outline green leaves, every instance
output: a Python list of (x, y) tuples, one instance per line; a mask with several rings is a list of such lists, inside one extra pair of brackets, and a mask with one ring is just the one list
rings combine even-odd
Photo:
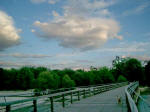
[(70, 78), (67, 74), (63, 76), (65, 77), (62, 78), (62, 87), (65, 88), (74, 87), (75, 86), (75, 82), (74, 81), (70, 79)]

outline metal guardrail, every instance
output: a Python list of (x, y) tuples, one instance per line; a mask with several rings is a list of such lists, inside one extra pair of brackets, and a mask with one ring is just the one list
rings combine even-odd
[(0, 104), (0, 108), (1, 106), (6, 107), (6, 112), (10, 112), (12, 109), (11, 110), (12, 105), (19, 104), (27, 102), (31, 102), (32, 100), (33, 106), (33, 111), (36, 112), (37, 112), (37, 102), (41, 99), (45, 98), (49, 98), (50, 102), (50, 108), (51, 112), (54, 112), (54, 99), (59, 98), (61, 98), (62, 106), (63, 107), (65, 107), (65, 98), (66, 96), (70, 96), (70, 102), (72, 105), (73, 101), (73, 95), (78, 97), (77, 98), (78, 102), (81, 98), (82, 96), (82, 98), (86, 98), (86, 97), (98, 94), (102, 92), (108, 91), (119, 87), (124, 86), (128, 84), (128, 82), (122, 82), (124, 83), (120, 83), (110, 84), (104, 85), (93, 87), (94, 86), (90, 87), (90, 86), (86, 88), (80, 88), (73, 90), (71, 90), (63, 92), (57, 93), (41, 96), (32, 97), (27, 99), (20, 100), (7, 102), (1, 103)]
[(136, 104), (134, 100), (135, 91), (138, 87), (139, 86), (139, 82), (133, 82), (132, 84), (131, 82), (125, 90), (126, 98), (128, 109), (129, 112), (138, 112), (138, 110)]

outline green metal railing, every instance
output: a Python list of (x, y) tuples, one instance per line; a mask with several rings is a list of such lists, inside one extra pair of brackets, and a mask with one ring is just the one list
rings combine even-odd
[(54, 112), (54, 99), (60, 99), (61, 103), (62, 103), (62, 107), (65, 107), (66, 105), (66, 101), (65, 97), (69, 97), (70, 99), (69, 103), (70, 101), (71, 105), (75, 100), (73, 100), (73, 96), (76, 96), (77, 97), (77, 101), (82, 100), (80, 99), (84, 98), (94, 95), (107, 91), (123, 86), (127, 85), (129, 83), (127, 82), (122, 82), (124, 83), (119, 83), (103, 85), (99, 85), (95, 87), (93, 86), (84, 87), (80, 88), (77, 88), (73, 90), (70, 90), (62, 92), (56, 93), (40, 96), (32, 97), (28, 97), (27, 99), (12, 101), (0, 103), (0, 107), (5, 107), (5, 111), (7, 112), (11, 112), (9, 111), (13, 110), (12, 107), (13, 105), (20, 104), (27, 102), (32, 102), (33, 112), (37, 112), (38, 110), (38, 105), (37, 105), (40, 99), (48, 98), (50, 103), (50, 112)]
[(131, 112), (138, 112), (138, 110), (135, 102), (133, 96), (134, 98), (135, 93), (134, 95), (136, 89), (138, 88), (139, 84), (139, 82), (132, 82), (134, 83), (130, 83), (126, 89), (125, 88), (126, 100), (128, 108), (128, 111)]

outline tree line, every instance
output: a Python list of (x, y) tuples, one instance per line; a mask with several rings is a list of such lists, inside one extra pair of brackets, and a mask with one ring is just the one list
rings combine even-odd
[(139, 60), (132, 58), (125, 58), (115, 57), (117, 58), (112, 61), (112, 67), (110, 68), (106, 67), (102, 67), (98, 68), (91, 67), (89, 71), (81, 70), (83, 69), (75, 70), (69, 69), (57, 70), (59, 69), (53, 70), (43, 67), (23, 67), (19, 69), (8, 69), (0, 68), (0, 90), (20, 90), (35, 89), (35, 88), (40, 90), (51, 89), (66, 88), (78, 86), (85, 86), (89, 85), (102, 84), (118, 82), (129, 81), (139, 81), (141, 85), (146, 85), (150, 86), (150, 61), (145, 64), (142, 64)]

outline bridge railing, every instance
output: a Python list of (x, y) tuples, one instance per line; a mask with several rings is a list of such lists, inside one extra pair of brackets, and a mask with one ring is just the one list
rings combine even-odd
[(98, 94), (102, 92), (108, 91), (119, 87), (124, 86), (128, 84), (128, 82), (122, 82), (124, 83), (119, 83), (103, 85), (98, 86), (94, 87), (92, 86), (91, 88), (90, 86), (86, 88), (80, 88), (72, 90), (62, 92), (46, 95), (41, 96), (31, 97), (27, 99), (12, 101), (0, 103), (0, 107), (5, 107), (6, 112), (10, 112), (12, 109), (11, 107), (14, 105), (21, 104), (27, 102), (33, 103), (32, 104), (33, 108), (33, 112), (37, 112), (37, 106), (39, 105), (37, 105), (40, 100), (41, 99), (48, 98), (50, 102), (50, 111), (53, 112), (54, 112), (54, 99), (60, 99), (61, 103), (62, 103), (62, 107), (65, 107), (66, 99), (65, 97), (70, 98), (69, 102), (72, 104), (75, 100), (73, 99), (74, 97), (72, 96), (76, 96), (78, 101), (83, 98), (84, 98), (94, 95)]
[(135, 97), (135, 91), (138, 87), (139, 86), (139, 82), (132, 82), (134, 83), (130, 83), (126, 89), (125, 88), (126, 99), (128, 107), (128, 111), (131, 112), (138, 112), (137, 105), (136, 107), (136, 102), (135, 102), (137, 98), (138, 100), (138, 96)]
[(139, 103), (140, 101), (139, 107), (140, 105), (139, 110), (141, 112), (150, 112), (150, 102), (145, 99), (141, 96), (139, 96)]

